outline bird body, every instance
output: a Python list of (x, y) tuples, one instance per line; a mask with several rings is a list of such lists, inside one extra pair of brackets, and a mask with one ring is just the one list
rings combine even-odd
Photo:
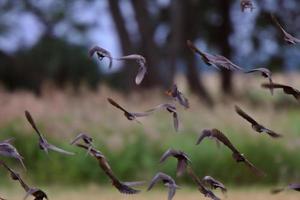
[(223, 193), (227, 192), (227, 190), (224, 184), (210, 176), (205, 176), (202, 180), (203, 183), (208, 185), (212, 188), (215, 189), (220, 188)]
[(181, 105), (185, 108), (189, 108), (189, 102), (187, 98), (179, 91), (176, 84), (174, 84), (171, 89), (167, 90), (166, 93), (167, 95), (171, 97)]
[(111, 69), (112, 65), (112, 63), (113, 57), (112, 57), (110, 52), (107, 50), (101, 47), (97, 46), (93, 46), (89, 51), (89, 53), (88, 51), (90, 59), (96, 52), (96, 54), (97, 56), (100, 61), (104, 60), (102, 59), (106, 57), (109, 59), (109, 69)]
[(6, 156), (7, 157), (11, 157), (17, 159), (21, 164), (24, 169), (26, 169), (25, 165), (23, 161), (24, 158), (20, 155), (16, 148), (11, 144), (11, 140), (13, 139), (10, 139), (0, 142), (0, 155)]

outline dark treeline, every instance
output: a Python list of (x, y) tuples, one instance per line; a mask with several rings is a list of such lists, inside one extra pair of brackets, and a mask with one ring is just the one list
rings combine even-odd
[[(270, 2), (266, 1), (255, 2), (255, 8), (253, 12), (247, 11), (242, 13), (239, 6), (239, 0), (221, 0), (202, 1), (188, 0), (184, 1), (174, 0), (164, 3), (160, 1), (134, 0), (121, 1), (117, 0), (98, 1), (94, 0), (85, 1), (81, 0), (72, 1), (64, 0), (45, 3), (34, 0), (23, 0), (11, 1), (7, 0), (0, 4), (0, 35), (14, 34), (15, 27), (7, 20), (8, 16), (12, 18), (18, 18), (22, 12), (31, 15), (39, 23), (41, 35), (33, 46), (27, 47), (19, 44), (17, 51), (11, 54), (0, 51), (0, 81), (10, 90), (21, 88), (30, 89), (39, 94), (41, 85), (45, 81), (52, 81), (59, 87), (63, 87), (67, 84), (71, 84), (76, 89), (83, 82), (94, 88), (103, 80), (107, 80), (113, 86), (128, 90), (136, 88), (132, 79), (137, 70), (130, 63), (124, 62), (124, 67), (116, 73), (106, 74), (102, 72), (95, 60), (90, 60), (87, 55), (88, 45), (88, 33), (97, 26), (102, 19), (103, 9), (110, 14), (120, 47), (120, 51), (124, 55), (136, 53), (143, 55), (147, 60), (148, 72), (141, 86), (145, 88), (158, 87), (168, 88), (174, 81), (175, 75), (183, 71), (190, 89), (209, 105), (214, 103), (201, 78), (201, 72), (207, 69), (203, 62), (186, 47), (186, 40), (190, 40), (202, 47), (206, 47), (205, 51), (221, 54), (245, 68), (262, 67), (267, 67), (273, 70), (284, 70), (291, 65), (296, 66), (300, 63), (293, 57), (299, 48), (285, 45), (279, 32), (271, 21), (269, 14), (274, 13), (290, 32), (299, 37), (300, 2), (296, 0)], [(234, 94), (232, 75), (229, 71), (219, 71), (220, 77), (220, 88), (223, 94), (230, 95)], [(78, 12), (75, 8), (82, 7), (82, 10), (98, 6), (99, 8), (93, 20), (86, 21), (73, 17)], [(57, 34), (57, 29), (62, 26), (68, 27), (67, 34), (61, 35)], [(248, 23), (243, 24), (245, 17), (249, 18)], [(77, 37), (78, 41), (71, 40), (72, 35)], [(203, 65), (200, 71), (199, 64)], [(137, 28), (132, 28), (134, 24)]]

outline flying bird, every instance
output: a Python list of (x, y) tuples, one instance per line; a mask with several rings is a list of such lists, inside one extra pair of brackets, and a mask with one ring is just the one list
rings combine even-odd
[(273, 194), (277, 194), (285, 190), (294, 190), (300, 192), (300, 183), (292, 183), (287, 186), (288, 187), (279, 188), (271, 190), (272, 195)]
[(179, 91), (176, 84), (174, 84), (171, 89), (167, 90), (166, 93), (166, 94), (174, 99), (174, 100), (179, 102), (183, 107), (187, 109), (188, 107), (189, 109), (189, 102), (187, 98)]
[(87, 152), (88, 155), (89, 153), (90, 152), (92, 147), (93, 147), (93, 138), (88, 135), (84, 133), (79, 133), (70, 143), (71, 145), (75, 144), (80, 140), (82, 140), (85, 144), (89, 146), (89, 148)]
[(227, 192), (227, 189), (224, 184), (210, 176), (205, 176), (202, 180), (202, 181), (204, 184), (209, 186), (210, 188), (215, 189), (220, 188), (223, 193)]
[[(134, 189), (129, 186), (131, 186), (138, 185), (144, 182), (121, 182), (114, 174), (107, 160), (103, 154), (98, 150), (93, 147), (90, 150), (90, 154), (98, 160), (99, 165), (101, 168), (109, 178), (111, 181), (113, 186), (117, 188), (119, 191), (119, 192), (127, 194), (135, 194), (139, 192), (139, 190)], [(87, 150), (91, 147), (81, 144), (75, 144), (79, 147)]]
[(190, 40), (187, 40), (187, 44), (190, 49), (195, 53), (199, 54), (201, 57), (201, 58), (207, 65), (212, 66), (219, 70), (223, 69), (221, 68), (226, 69), (231, 71), (235, 71), (237, 70), (242, 71), (243, 69), (235, 64), (225, 57), (220, 55), (214, 55), (206, 53), (197, 48)]
[(158, 172), (152, 179), (148, 187), (148, 191), (152, 189), (152, 188), (157, 182), (162, 181), (165, 186), (168, 187), (169, 190), (168, 195), (168, 200), (172, 200), (176, 192), (176, 189), (180, 188), (176, 183), (173, 178), (166, 174), (161, 172)]
[(147, 113), (151, 113), (158, 110), (164, 109), (170, 113), (172, 114), (173, 118), (173, 122), (175, 130), (176, 131), (178, 131), (179, 123), (178, 116), (177, 112), (176, 107), (174, 104), (170, 104), (166, 103), (165, 104), (161, 104), (153, 108), (146, 111)]
[(300, 43), (300, 39), (297, 38), (293, 36), (287, 32), (285, 30), (281, 25), (273, 14), (271, 14), (271, 17), (273, 21), (280, 30), (282, 35), (283, 35), (283, 39), (289, 44), (294, 45)]
[(264, 172), (263, 172), (254, 166), (251, 162), (246, 159), (244, 155), (239, 152), (233, 145), (230, 141), (222, 132), (217, 129), (204, 129), (200, 135), (198, 139), (196, 144), (200, 144), (201, 141), (206, 137), (215, 139), (219, 141), (229, 148), (232, 152), (233, 159), (237, 162), (237, 163), (242, 162), (253, 172), (258, 176), (265, 176)]
[(187, 167), (189, 161), (190, 163), (191, 161), (187, 154), (182, 151), (172, 149), (168, 149), (162, 156), (160, 159), (160, 163), (166, 162), (164, 161), (169, 157), (174, 157), (178, 160), (177, 167), (177, 176), (181, 176), (185, 171)]
[(139, 117), (144, 117), (149, 115), (150, 114), (149, 112), (139, 113), (130, 112), (125, 109), (112, 99), (111, 98), (107, 98), (108, 102), (115, 107), (123, 111), (126, 118), (131, 121), (132, 120), (134, 120), (140, 123), (137, 119)]
[(11, 143), (13, 139), (6, 139), (8, 140), (1, 141), (0, 144), (0, 155), (6, 156), (7, 157), (11, 157), (16, 159), (21, 163), (22, 167), (26, 170), (26, 168), (23, 162), (23, 158), (24, 159), (19, 153), (17, 150)]
[[(270, 84), (272, 84), (273, 83), (272, 78), (272, 74), (270, 70), (266, 68), (257, 68), (250, 70), (244, 72), (246, 73), (251, 73), (260, 72), (261, 74), (264, 78), (268, 78)], [(270, 91), (273, 96), (273, 90), (274, 89), (270, 88)]]
[(240, 108), (241, 107), (235, 106), (235, 109), (236, 113), (246, 120), (250, 123), (251, 123), (252, 127), (252, 129), (259, 133), (266, 133), (270, 136), (274, 138), (282, 137), (282, 135), (278, 134), (273, 131), (269, 129), (264, 127), (264, 126), (260, 124), (251, 117)]
[(89, 50), (88, 54), (91, 59), (96, 52), (97, 57), (101, 62), (105, 57), (109, 59), (109, 69), (111, 69), (112, 65), (113, 57), (112, 59), (111, 53), (107, 50), (98, 46), (94, 46)]
[(271, 84), (269, 83), (265, 83), (261, 85), (263, 88), (270, 89), (283, 89), (283, 92), (288, 95), (292, 95), (297, 101), (300, 101), (300, 91), (290, 86), (282, 84), (273, 83)]
[(20, 176), (20, 175), (10, 168), (2, 161), (0, 161), (0, 163), (5, 169), (9, 171), (10, 174), (12, 179), (19, 182), (20, 184), (26, 192), (26, 194), (23, 200), (27, 199), (28, 196), (31, 195), (35, 197), (34, 200), (39, 200), (48, 199), (46, 193), (41, 190), (37, 188), (33, 188), (28, 186), (23, 180)]
[(37, 134), (39, 138), (39, 146), (41, 150), (44, 150), (47, 154), (49, 149), (66, 155), (74, 155), (74, 153), (66, 151), (51, 144), (46, 140), (38, 129), (30, 113), (26, 109), (25, 114), (26, 118), (30, 124)]
[(240, 1), (240, 5), (242, 12), (243, 12), (248, 9), (251, 11), (255, 10), (254, 9), (254, 8), (252, 0), (242, 0)]
[(138, 72), (135, 79), (135, 82), (138, 86), (141, 83), (144, 78), (145, 75), (147, 71), (146, 63), (146, 59), (142, 56), (137, 54), (130, 54), (132, 55), (123, 56), (115, 59), (118, 60), (134, 60), (138, 63), (139, 67)]

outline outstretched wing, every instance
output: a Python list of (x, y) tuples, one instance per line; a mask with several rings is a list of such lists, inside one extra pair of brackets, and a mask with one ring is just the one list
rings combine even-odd
[(168, 149), (161, 157), (159, 162), (162, 163), (169, 157), (174, 155), (175, 151), (172, 149)]
[(226, 146), (234, 153), (236, 153), (240, 154), (240, 153), (233, 145), (230, 141), (222, 132), (217, 129), (213, 129), (211, 130), (212, 132), (212, 136), (216, 138)]
[(30, 113), (28, 113), (30, 112), (26, 110), (25, 113), (25, 117), (26, 115), (27, 120), (31, 125), (34, 130), (35, 130), (38, 135), (40, 139), (43, 139), (42, 135), (38, 129)]
[(212, 134), (211, 130), (207, 129), (204, 129), (201, 133), (196, 143), (196, 145), (200, 144), (201, 141), (206, 137), (211, 137), (212, 135)]
[(269, 129), (265, 128), (263, 128), (263, 131), (269, 135), (270, 136), (274, 138), (278, 138), (283, 136), (282, 135), (275, 132)]
[(144, 78), (145, 74), (146, 74), (147, 70), (145, 63), (139, 62), (139, 67), (138, 72), (135, 79), (135, 83), (138, 85), (141, 83)]
[(261, 170), (256, 167), (249, 161), (245, 158), (244, 162), (247, 167), (254, 173), (258, 176), (261, 177), (266, 176), (266, 174)]
[(54, 145), (48, 143), (48, 144), (47, 148), (54, 151), (67, 155), (76, 155), (72, 152), (70, 152), (62, 149)]
[(235, 105), (235, 109), (238, 115), (239, 115), (245, 119), (253, 125), (258, 125), (258, 123), (251, 117), (247, 114), (239, 107)]
[(108, 102), (115, 107), (127, 113), (129, 112), (122, 107), (116, 102), (112, 99), (111, 98), (107, 98)]
[(173, 186), (169, 186), (168, 199), (168, 200), (172, 200), (176, 192), (176, 190), (175, 186), (171, 185)]
[(174, 112), (173, 115), (173, 122), (176, 133), (178, 131), (179, 123), (177, 112)]

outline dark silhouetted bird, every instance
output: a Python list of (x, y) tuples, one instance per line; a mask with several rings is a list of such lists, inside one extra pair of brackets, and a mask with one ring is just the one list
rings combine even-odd
[(182, 151), (172, 149), (168, 149), (162, 156), (160, 159), (160, 163), (163, 163), (167, 158), (171, 156), (176, 158), (178, 162), (177, 163), (177, 176), (181, 176), (185, 171), (187, 167), (189, 161), (190, 163), (191, 161), (187, 154)]
[(285, 190), (294, 190), (300, 192), (300, 183), (292, 183), (287, 186), (288, 187), (279, 188), (271, 190), (272, 195), (273, 194), (276, 194), (281, 192)]
[(113, 59), (110, 52), (105, 49), (102, 48), (98, 46), (96, 46), (92, 47), (89, 51), (89, 56), (90, 58), (96, 53), (97, 56), (100, 61), (104, 60), (102, 59), (106, 57), (109, 59), (109, 69), (111, 69), (112, 65), (112, 63)]
[(174, 100), (179, 102), (183, 107), (187, 109), (188, 107), (189, 109), (189, 102), (187, 98), (179, 91), (176, 84), (174, 84), (171, 89), (167, 90), (166, 93), (166, 94), (174, 99)]
[(281, 84), (273, 83), (272, 84), (268, 83), (265, 83), (261, 85), (263, 88), (272, 89), (283, 89), (283, 92), (286, 94), (291, 95), (298, 101), (300, 101), (300, 91), (290, 86)]
[(26, 192), (26, 194), (24, 198), (22, 199), (24, 200), (30, 195), (34, 196), (35, 197), (34, 200), (39, 200), (48, 199), (46, 193), (41, 190), (37, 188), (32, 188), (27, 185), (22, 179), (19, 174), (14, 171), (10, 168), (2, 161), (0, 161), (0, 163), (3, 167), (9, 171), (12, 179), (19, 182), (20, 184)]
[(242, 12), (243, 12), (248, 9), (251, 11), (255, 10), (254, 9), (254, 8), (252, 0), (242, 0), (240, 1), (240, 5)]
[(247, 120), (247, 121), (251, 123), (252, 127), (252, 129), (259, 133), (266, 133), (270, 136), (274, 138), (282, 137), (283, 136), (271, 130), (266, 128), (257, 122), (251, 117), (243, 111), (240, 107), (236, 106), (235, 105), (235, 109), (238, 115), (239, 115), (243, 118)]
[(225, 69), (232, 71), (238, 70), (242, 71), (243, 69), (235, 64), (225, 57), (220, 55), (214, 55), (203, 52), (199, 49), (189, 40), (187, 42), (188, 47), (195, 53), (199, 54), (204, 62), (208, 65), (217, 68), (218, 70)]
[(201, 144), (200, 143), (203, 139), (207, 137), (216, 139), (221, 142), (230, 149), (233, 153), (232, 155), (235, 161), (239, 163), (239, 162), (243, 162), (248, 168), (258, 176), (263, 176), (265, 175), (264, 172), (263, 172), (257, 168), (249, 161), (245, 158), (243, 154), (242, 154), (238, 151), (224, 134), (220, 131), (216, 129), (204, 129), (200, 135), (198, 139), (197, 144)]
[(30, 124), (37, 134), (39, 138), (39, 145), (40, 149), (45, 151), (47, 154), (49, 149), (66, 155), (74, 155), (74, 153), (66, 151), (51, 144), (46, 140), (38, 129), (31, 115), (28, 111), (25, 111), (25, 114), (26, 118)]
[(300, 39), (297, 38), (293, 36), (287, 32), (285, 30), (281, 25), (273, 14), (272, 13), (271, 17), (273, 21), (280, 30), (282, 35), (283, 35), (283, 39), (289, 44), (295, 45), (296, 44), (300, 43)]
[[(246, 73), (251, 73), (260, 72), (261, 74), (264, 78), (268, 78), (269, 79), (269, 83), (271, 84), (273, 83), (272, 78), (272, 74), (270, 70), (266, 68), (257, 68), (250, 70), (244, 72)], [(270, 88), (270, 91), (273, 96), (273, 88)]]
[(138, 72), (135, 79), (135, 82), (138, 86), (141, 83), (144, 78), (145, 75), (147, 71), (146, 63), (146, 59), (142, 56), (137, 54), (133, 54), (131, 55), (123, 56), (115, 59), (118, 60), (134, 60), (138, 63), (139, 67)]
[(7, 157), (11, 157), (17, 159), (21, 164), (26, 171), (26, 168), (23, 162), (23, 158), (19, 153), (17, 150), (11, 143), (13, 141), (12, 137), (11, 139), (8, 139), (0, 142), (0, 155), (6, 156)]
[(162, 181), (165, 186), (169, 188), (168, 196), (168, 200), (172, 200), (176, 192), (176, 188), (177, 190), (179, 187), (176, 183), (173, 178), (166, 174), (161, 172), (158, 172), (152, 179), (148, 187), (148, 191), (152, 189), (152, 188), (157, 182)]
[[(109, 178), (111, 181), (113, 186), (117, 188), (121, 193), (130, 194), (135, 194), (139, 192), (139, 190), (136, 190), (130, 187), (132, 185), (138, 185), (144, 183), (142, 182), (121, 182), (114, 174), (107, 160), (103, 154), (98, 150), (93, 147), (90, 150), (90, 154), (98, 160), (99, 165), (101, 168)], [(77, 146), (87, 150), (89, 149), (89, 146), (88, 146), (81, 144), (76, 144)]]
[(227, 190), (224, 184), (210, 176), (205, 176), (202, 180), (203, 183), (211, 188), (215, 189), (220, 188), (223, 193), (227, 192)]

